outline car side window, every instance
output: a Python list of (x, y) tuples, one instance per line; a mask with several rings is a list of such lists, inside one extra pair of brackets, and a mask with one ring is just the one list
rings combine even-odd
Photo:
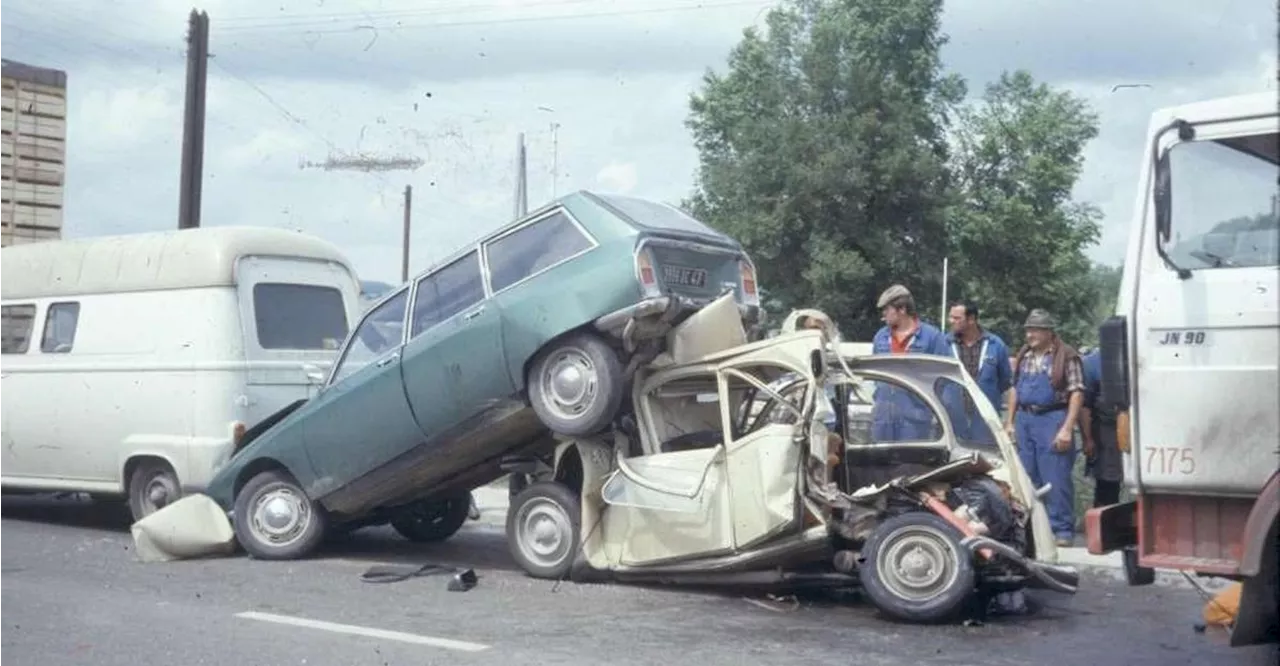
[(27, 352), (33, 331), (36, 309), (35, 305), (29, 304), (3, 306), (0, 310), (0, 353), (7, 354), (23, 354)]
[(567, 259), (591, 247), (592, 242), (572, 221), (562, 210), (485, 244), (492, 291), (497, 292)]
[(483, 300), (485, 296), (483, 282), (477, 252), (473, 251), (419, 280), (413, 312), (411, 337), (415, 337), (432, 327), (447, 320)]
[(355, 372), (399, 346), (403, 343), (404, 316), (408, 297), (408, 289), (402, 289), (401, 291), (369, 312), (355, 331), (335, 373), (331, 383), (335, 383)]

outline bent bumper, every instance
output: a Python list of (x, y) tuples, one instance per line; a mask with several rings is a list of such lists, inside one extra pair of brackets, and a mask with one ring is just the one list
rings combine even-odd
[[(645, 299), (596, 319), (593, 324), (599, 331), (616, 335), (622, 335), (629, 325), (636, 321), (649, 320), (666, 328), (684, 315), (697, 311), (715, 301), (717, 297), (698, 299), (672, 295), (668, 295)], [(745, 324), (750, 325), (760, 322), (761, 310), (759, 306), (750, 306), (739, 303), (737, 307)]]
[(1008, 559), (1030, 577), (1027, 583), (1029, 586), (1047, 589), (1066, 594), (1076, 594), (1079, 583), (1079, 573), (1074, 567), (1043, 562), (1026, 558), (1011, 547), (1005, 544), (985, 536), (970, 536), (961, 541), (976, 557), (981, 550), (989, 549)]

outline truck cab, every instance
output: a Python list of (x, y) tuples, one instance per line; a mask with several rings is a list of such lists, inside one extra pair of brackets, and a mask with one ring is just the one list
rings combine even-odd
[(1277, 188), (1280, 181), (1280, 120), (1274, 91), (1200, 102), (1156, 111), (1150, 123), (1116, 311), (1101, 327), (1102, 402), (1117, 413), (1118, 439), (1125, 458), (1126, 483), (1136, 500), (1089, 511), (1086, 520), (1089, 548), (1095, 554), (1122, 550), (1130, 584), (1151, 583), (1155, 567), (1242, 580), (1242, 601), (1230, 642), (1235, 646), (1277, 641), (1277, 515), (1280, 511), (1280, 386), (1277, 371), (1280, 346), (1280, 231)]

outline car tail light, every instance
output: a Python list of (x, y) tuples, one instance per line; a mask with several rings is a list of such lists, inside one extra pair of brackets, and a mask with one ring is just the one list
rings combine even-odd
[(754, 306), (759, 306), (759, 300), (755, 269), (749, 260), (745, 259), (739, 260), (740, 272), (740, 277), (744, 304)]
[(661, 290), (656, 279), (656, 272), (654, 268), (651, 254), (646, 249), (639, 249), (636, 254), (636, 275), (643, 292), (647, 296), (656, 296), (660, 294)]

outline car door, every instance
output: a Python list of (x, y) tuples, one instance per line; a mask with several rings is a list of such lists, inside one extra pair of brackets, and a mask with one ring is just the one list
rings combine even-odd
[(412, 309), (410, 339), (405, 349), (403, 370), (406, 392), (418, 424), (429, 440), (445, 435), (465, 421), (501, 404), (515, 391), (506, 365), (502, 342), (503, 334), (501, 313), (487, 299), (477, 251), (473, 250), (419, 279)]
[(410, 290), (405, 287), (366, 313), (348, 340), (324, 390), (306, 408), (311, 412), (304, 427), (307, 452), (318, 477), (329, 490), (344, 486), (387, 463), (422, 442), (423, 437), (407, 401), (401, 374), (404, 325)]

